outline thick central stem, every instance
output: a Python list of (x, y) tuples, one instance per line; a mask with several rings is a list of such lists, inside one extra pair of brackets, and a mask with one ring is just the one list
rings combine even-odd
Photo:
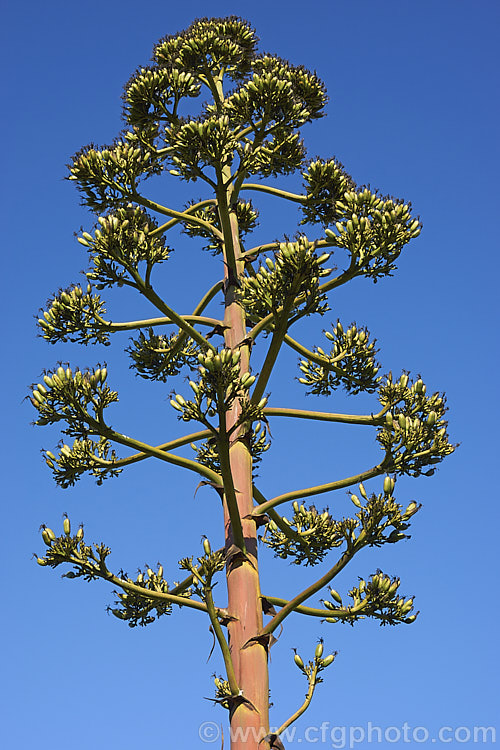
[[(259, 742), (269, 733), (269, 704), (268, 661), (266, 644), (252, 640), (261, 632), (263, 626), (261, 597), (257, 553), (257, 537), (255, 520), (250, 517), (253, 509), (252, 480), (252, 461), (248, 428), (243, 425), (233, 434), (229, 452), (231, 473), (236, 495), (246, 549), (245, 554), (239, 553), (236, 547), (226, 502), (224, 506), (226, 537), (226, 549), (231, 551), (227, 565), (228, 611), (234, 619), (228, 623), (229, 642), (236, 679), (244, 701), (237, 703), (231, 713), (231, 750), (267, 750), (266, 743)], [(235, 213), (230, 209), (228, 191), (220, 191), (218, 197), (219, 210), (225, 241), (225, 317), (225, 347), (241, 350), (240, 373), (249, 371), (249, 344), (243, 343), (246, 337), (245, 312), (236, 299), (239, 278), (243, 274), (244, 262), (241, 258), (238, 224)], [(239, 403), (235, 403), (227, 416), (226, 429), (230, 429), (237, 422), (241, 409)]]

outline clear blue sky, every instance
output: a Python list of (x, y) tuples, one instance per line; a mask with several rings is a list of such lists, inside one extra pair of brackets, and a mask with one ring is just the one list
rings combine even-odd
[[(133, 468), (100, 488), (85, 478), (72, 490), (57, 489), (38, 452), (57, 444), (57, 432), (30, 427), (32, 408), (25, 400), (26, 386), (60, 358), (85, 366), (105, 357), (121, 399), (113, 418), (122, 431), (154, 443), (182, 431), (168, 404), (168, 388), (135, 380), (118, 341), (106, 352), (69, 345), (52, 348), (36, 337), (33, 315), (54, 290), (77, 280), (87, 261), (72, 233), (93, 224), (71, 184), (63, 180), (70, 155), (88, 142), (109, 143), (119, 131), (122, 87), (137, 66), (148, 63), (154, 41), (186, 27), (196, 16), (240, 14), (255, 24), (263, 49), (318, 71), (329, 92), (328, 116), (303, 130), (310, 156), (338, 156), (357, 181), (411, 201), (425, 228), (402, 257), (398, 274), (376, 285), (359, 279), (332, 298), (330, 318), (366, 324), (378, 339), (384, 371), (421, 373), (430, 390), (447, 391), (451, 437), (462, 446), (432, 477), (398, 483), (400, 501), (422, 500), (411, 541), (368, 552), (347, 571), (337, 587), (344, 590), (379, 567), (402, 577), (402, 591), (414, 595), (421, 614), (414, 626), (382, 629), (367, 621), (350, 628), (291, 618), (271, 655), (273, 721), (279, 723), (301, 703), (306, 688), (292, 660), (292, 646), (309, 658), (319, 635), (340, 654), (299, 727), (334, 725), (424, 726), (432, 733), (442, 726), (494, 725), (498, 715), (498, 496), (494, 471), (498, 458), (498, 323), (495, 290), (498, 282), (498, 51), (499, 5), (493, 0), (465, 0), (307, 3), (259, 0), (246, 7), (229, 1), (171, 3), (123, 0), (9, 3), (3, 12), (2, 150), (4, 401), (2, 568), (3, 580), (2, 657), (5, 748), (48, 750), (54, 747), (88, 748), (199, 747), (198, 726), (204, 721), (225, 721), (225, 715), (202, 697), (212, 695), (211, 672), (222, 670), (217, 655), (205, 664), (212, 644), (206, 621), (196, 613), (178, 611), (145, 629), (132, 630), (104, 611), (114, 597), (104, 584), (68, 580), (35, 565), (30, 553), (43, 551), (37, 529), (42, 522), (59, 529), (64, 510), (77, 523), (84, 520), (88, 537), (109, 544), (115, 569), (162, 562), (170, 579), (177, 578), (177, 559), (199, 553), (202, 532), (221, 542), (218, 501), (206, 488), (193, 497), (197, 478), (152, 462)], [(340, 477), (371, 465), (379, 449), (361, 427), (294, 432), (277, 421), (259, 484), (267, 495)], [(205, 282), (221, 275), (217, 263), (182, 236), (163, 282), (166, 296), (186, 313)], [(315, 575), (263, 554), (264, 592), (287, 595)], [(295, 232), (296, 213), (281, 209), (275, 215), (266, 201), (257, 242)], [(285, 388), (271, 381), (272, 403), (283, 406), (302, 403), (294, 357), (285, 356), (281, 372), (290, 379)], [(355, 412), (371, 409), (372, 400), (335, 397), (317, 408)], [(159, 188), (162, 200), (182, 206), (188, 195), (173, 179)], [(320, 344), (324, 319), (301, 328), (307, 344)], [(132, 298), (110, 300), (115, 315), (130, 318)], [(344, 492), (324, 501), (341, 514), (350, 509)], [(196, 294), (185, 293), (183, 268), (192, 274)]]

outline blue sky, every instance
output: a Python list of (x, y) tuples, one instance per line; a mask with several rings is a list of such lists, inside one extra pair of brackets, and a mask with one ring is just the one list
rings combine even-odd
[[(326, 117), (303, 130), (310, 156), (338, 157), (357, 181), (411, 201), (425, 228), (402, 256), (396, 275), (375, 285), (361, 278), (331, 297), (329, 319), (308, 321), (299, 331), (308, 345), (321, 344), (321, 331), (331, 319), (366, 324), (377, 338), (384, 371), (421, 373), (429, 389), (447, 392), (451, 437), (461, 445), (432, 478), (398, 481), (398, 499), (422, 501), (411, 540), (382, 550), (368, 550), (345, 573), (337, 586), (344, 591), (379, 567), (402, 578), (401, 590), (414, 595), (421, 614), (414, 626), (382, 629), (367, 621), (350, 628), (291, 618), (272, 653), (271, 680), (274, 722), (279, 723), (301, 703), (306, 688), (292, 659), (292, 646), (309, 659), (321, 634), (327, 649), (341, 652), (297, 731), (326, 722), (331, 726), (425, 727), (432, 734), (442, 726), (494, 725), (498, 714), (497, 493), (494, 468), (498, 459), (496, 382), (497, 378), (498, 174), (498, 4), (492, 0), (423, 2), (254, 2), (247, 10), (232, 2), (136, 3), (129, 0), (78, 3), (10, 3), (3, 13), (2, 197), (5, 267), (2, 299), (4, 324), (4, 509), (2, 542), (4, 591), (2, 628), (4, 683), (2, 732), (6, 747), (47, 749), (67, 742), (76, 750), (90, 746), (117, 748), (201, 746), (197, 729), (203, 721), (225, 722), (225, 715), (202, 697), (212, 695), (211, 673), (222, 670), (217, 656), (206, 662), (212, 644), (207, 624), (198, 613), (178, 612), (144, 629), (133, 630), (105, 613), (113, 595), (104, 584), (68, 580), (35, 565), (30, 553), (43, 550), (37, 529), (42, 522), (59, 529), (63, 511), (86, 526), (87, 537), (110, 545), (115, 570), (161, 561), (171, 579), (177, 579), (177, 559), (200, 552), (201, 533), (221, 543), (219, 506), (207, 488), (193, 496), (197, 478), (149, 461), (98, 487), (86, 478), (70, 491), (57, 488), (39, 455), (40, 447), (53, 448), (59, 437), (55, 431), (31, 427), (32, 408), (25, 400), (26, 386), (60, 358), (84, 366), (107, 358), (111, 383), (121, 394), (114, 418), (122, 431), (153, 443), (181, 433), (168, 402), (169, 387), (137, 380), (129, 369), (121, 338), (106, 352), (69, 345), (49, 346), (36, 337), (33, 315), (56, 288), (77, 281), (87, 259), (72, 233), (93, 224), (72, 186), (63, 180), (70, 155), (88, 142), (109, 143), (120, 130), (121, 88), (138, 65), (148, 63), (154, 41), (188, 26), (195, 16), (241, 14), (256, 27), (263, 49), (315, 70), (326, 83), (330, 99)], [(355, 427), (292, 428), (277, 421), (259, 483), (267, 496), (341, 477), (370, 466), (379, 453), (374, 437)], [(209, 279), (220, 278), (217, 262), (181, 235), (162, 282), (165, 296), (186, 313)], [(262, 554), (264, 593), (285, 596), (311, 581), (314, 571), (300, 569)], [(284, 354), (278, 377), (270, 383), (271, 403), (282, 406), (304, 404), (294, 355)], [(264, 200), (256, 243), (296, 231), (296, 211)], [(374, 401), (339, 396), (306, 404), (311, 408), (364, 413)], [(172, 178), (154, 187), (163, 201), (180, 207), (192, 194)], [(132, 297), (107, 295), (116, 317), (131, 318)], [(343, 492), (323, 500), (334, 510), (348, 512), (348, 501)]]

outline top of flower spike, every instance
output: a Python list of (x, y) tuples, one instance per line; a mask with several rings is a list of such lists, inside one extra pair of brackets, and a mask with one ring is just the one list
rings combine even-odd
[(169, 35), (160, 40), (154, 49), (153, 60), (161, 66), (174, 67), (180, 69), (197, 69), (201, 72), (207, 73), (223, 67), (228, 75), (235, 80), (241, 79), (250, 69), (251, 63), (255, 56), (255, 50), (258, 40), (252, 27), (245, 21), (235, 16), (231, 16), (224, 18), (197, 18), (186, 30), (174, 35)]

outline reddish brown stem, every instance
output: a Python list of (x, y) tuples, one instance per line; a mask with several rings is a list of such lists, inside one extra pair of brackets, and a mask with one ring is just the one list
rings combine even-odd
[[(245, 554), (237, 550), (227, 504), (224, 502), (226, 538), (226, 548), (229, 554), (227, 565), (228, 611), (232, 618), (228, 624), (229, 643), (235, 675), (244, 701), (235, 704), (231, 712), (231, 750), (266, 750), (265, 743), (258, 743), (269, 731), (269, 697), (267, 644), (261, 641), (252, 641), (263, 629), (261, 596), (257, 555), (257, 536), (255, 519), (251, 517), (253, 508), (252, 473), (252, 459), (243, 424), (233, 435), (229, 453), (231, 474), (237, 500), (245, 544)], [(238, 225), (235, 214), (230, 211), (228, 198), (219, 194), (219, 211), (225, 239), (225, 245), (229, 252), (224, 252), (225, 262), (225, 345), (232, 349), (241, 348), (240, 373), (249, 371), (249, 348), (247, 344), (240, 345), (246, 339), (246, 325), (244, 309), (236, 301), (237, 279), (244, 271), (244, 262), (241, 256)], [(241, 412), (241, 404), (236, 403), (227, 415), (226, 428), (229, 432), (234, 426)]]

